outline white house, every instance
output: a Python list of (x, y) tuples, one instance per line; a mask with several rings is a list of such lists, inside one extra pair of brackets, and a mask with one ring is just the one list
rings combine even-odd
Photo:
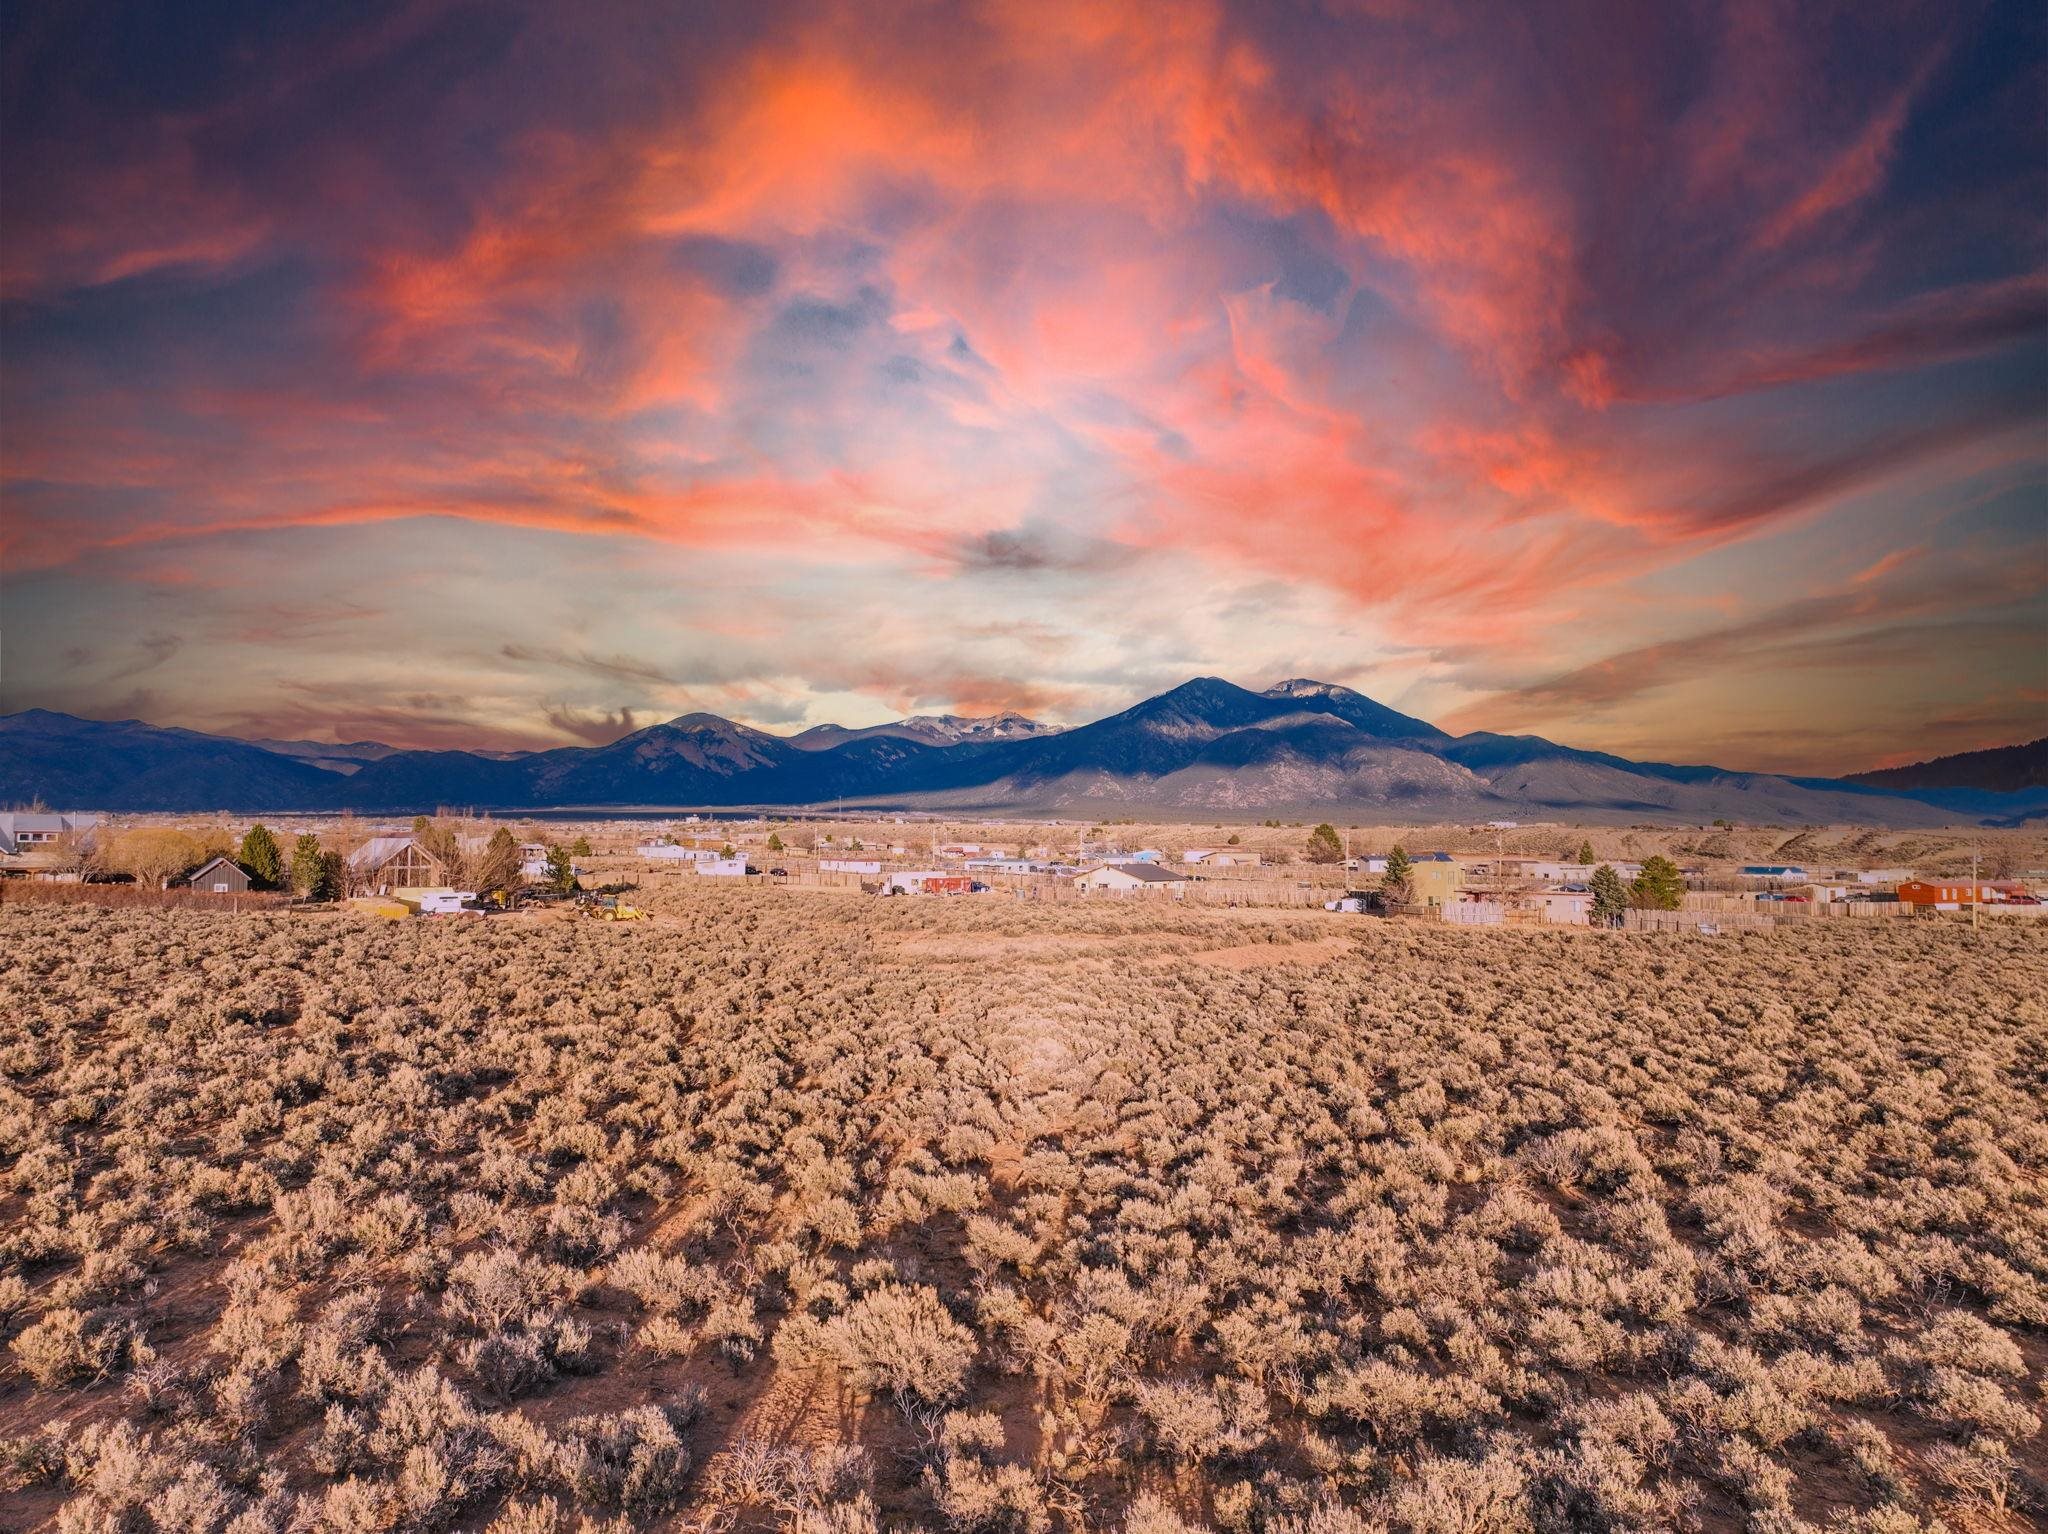
[(696, 871), (699, 876), (720, 877), (744, 877), (749, 871), (745, 855), (728, 858), (713, 856), (695, 860)]
[(1099, 865), (1074, 877), (1073, 884), (1084, 890), (1104, 890), (1118, 892), (1153, 890), (1176, 895), (1184, 891), (1188, 882), (1186, 876), (1150, 863), (1116, 863)]
[(1857, 882), (1866, 885), (1895, 885), (1911, 881), (1915, 876), (1914, 870), (1909, 868), (1889, 868), (1859, 871), (1856, 875)]
[(818, 865), (819, 871), (861, 875), (878, 875), (883, 867), (879, 860), (844, 859), (821, 859)]
[(26, 812), (0, 813), (0, 854), (12, 854), (38, 850), (69, 835), (87, 832), (99, 825), (100, 816), (93, 814)]
[(1236, 866), (1255, 867), (1260, 866), (1262, 857), (1259, 853), (1239, 848), (1219, 848), (1190, 849), (1182, 853), (1182, 864), (1215, 867)]
[(645, 859), (686, 862), (700, 862), (716, 859), (719, 853), (711, 849), (685, 847), (664, 843), (645, 843), (636, 848), (637, 855)]

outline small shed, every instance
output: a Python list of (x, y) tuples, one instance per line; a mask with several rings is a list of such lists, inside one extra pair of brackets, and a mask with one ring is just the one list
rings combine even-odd
[(213, 858), (189, 875), (184, 882), (192, 889), (213, 893), (225, 893), (236, 894), (249, 892), (252, 882), (251, 875), (237, 863), (223, 855)]

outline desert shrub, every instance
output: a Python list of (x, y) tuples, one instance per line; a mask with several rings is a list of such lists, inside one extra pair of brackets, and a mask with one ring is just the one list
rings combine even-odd
[[(502, 1526), (503, 1534), (614, 1534), (661, 1519), (858, 1534), (887, 1525), (1231, 1530), (1764, 1528), (1919, 1534), (1981, 1516), (2038, 1517), (2033, 1330), (2048, 1323), (2048, 1110), (2038, 1089), (2048, 971), (2041, 931), (1869, 921), (1731, 938), (1345, 925), (1356, 961), (1237, 970), (1196, 959), (1242, 929), (1228, 912), (1134, 905), (845, 901), (774, 892), (660, 888), (664, 925), (363, 923), (340, 917), (27, 906), (0, 909), (0, 1165), (14, 1218), (0, 1224), (0, 1314), (20, 1417), (71, 1425), (8, 1447), (13, 1478), (63, 1484), (62, 1528), (146, 1527), (153, 1508), (211, 1534)], [(689, 1386), (714, 1365), (765, 1431), (844, 1438), (803, 1451), (739, 1436), (692, 1470)], [(1276, 952), (1334, 929), (1316, 913), (1261, 919), (1258, 948)], [(903, 1415), (834, 1399), (833, 1383), (895, 1400)]]
[(861, 1390), (888, 1390), (902, 1404), (942, 1405), (958, 1396), (978, 1351), (973, 1333), (953, 1319), (931, 1287), (908, 1288), (890, 1283), (870, 1291), (825, 1325), (826, 1343)]

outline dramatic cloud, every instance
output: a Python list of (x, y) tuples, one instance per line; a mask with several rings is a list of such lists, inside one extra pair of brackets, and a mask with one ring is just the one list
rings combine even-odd
[(532, 746), (594, 739), (694, 706), (777, 726), (948, 707), (1091, 716), (1193, 672), (1327, 674), (1430, 717), (1666, 756), (1843, 769), (1924, 723), (1969, 746), (2038, 714), (2048, 671), (2042, 434), (2048, 399), (2048, 26), (2036, 6), (1898, 0), (1841, 14), (1764, 1), (1651, 7), (1025, 3), (504, 6), (385, 0), (333, 12), (33, 5), (0, 38), (10, 178), (0, 244), (7, 700), (102, 714), (142, 696), (160, 721), (263, 733)]

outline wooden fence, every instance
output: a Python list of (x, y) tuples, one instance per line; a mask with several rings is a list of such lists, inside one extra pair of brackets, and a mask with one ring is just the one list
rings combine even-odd
[(0, 879), (0, 905), (91, 906), (118, 909), (171, 909), (227, 912), (287, 908), (292, 896), (282, 892), (217, 893), (180, 888), (165, 890), (134, 884), (93, 884), (21, 879)]

